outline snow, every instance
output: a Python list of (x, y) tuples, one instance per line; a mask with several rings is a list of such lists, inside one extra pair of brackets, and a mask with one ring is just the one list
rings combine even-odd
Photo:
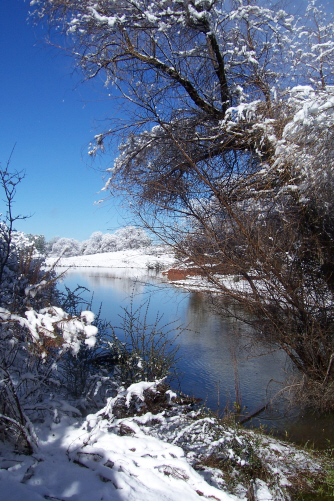
[(259, 501), (273, 501), (273, 498), (265, 482), (259, 479), (256, 479), (255, 485), (256, 499)]
[[(52, 423), (49, 428), (45, 427), (39, 429), (40, 439), (38, 456), (19, 456), (3, 450), (1, 455), (6, 457), (7, 463), (0, 463), (0, 485), (3, 498), (12, 501), (50, 499), (79, 501), (133, 501), (176, 501), (180, 499), (197, 500), (202, 495), (223, 501), (236, 500), (237, 498), (209, 485), (188, 463), (181, 448), (145, 434), (132, 420), (123, 420), (133, 431), (133, 435), (120, 436), (116, 434), (116, 426), (109, 430), (100, 427), (93, 435), (89, 430), (89, 417), (80, 425), (78, 421), (71, 423), (65, 418), (58, 424)], [(14, 458), (17, 462), (5, 469), (8, 464), (8, 459)]]
[(73, 354), (77, 354), (79, 351), (83, 335), (86, 344), (92, 348), (95, 344), (98, 330), (95, 326), (91, 325), (94, 319), (94, 314), (91, 312), (82, 312), (81, 317), (72, 317), (65, 312), (62, 308), (53, 306), (53, 307), (44, 308), (37, 311), (30, 309), (25, 312), (25, 318), (11, 313), (3, 308), (0, 308), (0, 318), (3, 322), (16, 322), (29, 331), (32, 341), (43, 346), (43, 337), (54, 339), (61, 331), (63, 339), (62, 351), (71, 350)]
[(111, 17), (103, 16), (99, 15), (95, 8), (91, 7), (88, 7), (88, 9), (92, 14), (95, 19), (100, 22), (108, 24), (108, 26), (112, 28), (117, 22), (117, 17), (115, 16), (109, 16)]
[(144, 391), (154, 388), (156, 385), (156, 383), (148, 382), (143, 382), (132, 384), (127, 390), (126, 403), (126, 404), (129, 408), (130, 402), (133, 396), (137, 396), (140, 400), (144, 401)]
[[(49, 499), (64, 501), (170, 501), (208, 499), (223, 501), (247, 501), (247, 491), (240, 483), (234, 494), (228, 493), (220, 470), (210, 467), (197, 470), (193, 468), (203, 455), (207, 457), (216, 451), (227, 453), (242, 468), (247, 462), (247, 447), (256, 448), (256, 452), (275, 477), (277, 486), (256, 478), (253, 485), (256, 501), (284, 500), (282, 486), (289, 486), (289, 476), (292, 471), (319, 471), (319, 466), (308, 454), (268, 437), (257, 435), (252, 432), (220, 424), (215, 417), (202, 417), (194, 411), (185, 411), (185, 405), (172, 405), (154, 415), (150, 413), (117, 418), (113, 411), (120, 399), (125, 403), (141, 402), (144, 390), (159, 391), (159, 382), (134, 383), (127, 390), (120, 388), (117, 396), (108, 399), (106, 406), (96, 413), (80, 419), (78, 410), (64, 401), (62, 411), (69, 411), (74, 417), (63, 415), (59, 422), (46, 421), (35, 425), (39, 440), (38, 448), (32, 456), (16, 454), (3, 444), (0, 450), (0, 483), (3, 499), (14, 501)], [(238, 456), (244, 454), (244, 459)]]
[(126, 250), (120, 251), (78, 256), (56, 258), (54, 257), (50, 257), (46, 259), (46, 266), (52, 266), (56, 264), (57, 267), (74, 268), (88, 267), (107, 268), (134, 268), (147, 270), (149, 266), (170, 267), (175, 263), (175, 258), (172, 252), (170, 251), (165, 254), (166, 250), (152, 247), (146, 248)]
[(177, 287), (181, 287), (186, 289), (190, 291), (205, 292), (209, 291), (212, 293), (221, 293), (223, 289), (236, 292), (247, 293), (251, 291), (251, 289), (247, 281), (243, 280), (238, 277), (229, 275), (218, 275), (218, 274), (214, 276), (215, 283), (211, 281), (207, 278), (199, 275), (191, 276), (185, 278), (177, 281), (173, 281), (173, 285)]

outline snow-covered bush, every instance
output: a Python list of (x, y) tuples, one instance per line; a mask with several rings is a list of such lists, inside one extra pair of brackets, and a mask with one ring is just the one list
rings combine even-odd
[(67, 351), (77, 355), (83, 342), (90, 347), (94, 346), (97, 329), (92, 323), (94, 319), (93, 313), (89, 311), (82, 312), (78, 317), (70, 316), (59, 307), (51, 306), (38, 310), (28, 309), (23, 316), (0, 307), (1, 328), (0, 333), (0, 373), (1, 377), (0, 396), (0, 430), (4, 435), (6, 439), (14, 439), (17, 444), (23, 441), (23, 446), (29, 453), (36, 447), (37, 441), (31, 420), (50, 414), (57, 413), (57, 396), (54, 400), (50, 394), (58, 392), (58, 400), (64, 392), (59, 391), (60, 382), (57, 365)]
[(5, 197), (6, 212), (0, 223), (0, 438), (8, 440), (14, 440), (16, 447), (31, 453), (37, 445), (37, 440), (31, 420), (48, 412), (55, 413), (59, 406), (50, 395), (56, 390), (60, 383), (57, 371), (57, 365), (62, 356), (68, 352), (77, 354), (82, 344), (90, 348), (95, 346), (97, 328), (93, 325), (94, 315), (91, 311), (86, 311), (70, 314), (63, 310), (61, 303), (62, 297), (55, 288), (55, 275), (52, 269), (46, 272), (42, 270), (43, 258), (36, 251), (34, 244), (27, 236), (20, 232), (14, 232), (13, 223), (20, 218), (13, 215), (13, 204), (17, 186), (23, 178), (18, 172), (9, 172), (9, 161), (5, 170), (0, 170), (0, 181)]
[(69, 314), (61, 307), (64, 297), (56, 291), (54, 271), (43, 272), (42, 267), (42, 260), (33, 257), (33, 249), (26, 251), (12, 252), (4, 269), (0, 286), (0, 431), (3, 439), (14, 441), (18, 448), (30, 452), (38, 445), (31, 420), (44, 417), (50, 413), (55, 417), (60, 410), (67, 407), (62, 401), (66, 396), (66, 391), (62, 388), (58, 363), (69, 352), (76, 356), (83, 345), (90, 349), (95, 345), (97, 329), (93, 324), (94, 315), (90, 310)]

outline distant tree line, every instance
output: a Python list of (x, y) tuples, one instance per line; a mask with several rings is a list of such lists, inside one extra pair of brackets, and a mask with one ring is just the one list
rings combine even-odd
[[(136, 249), (148, 246), (152, 244), (152, 240), (143, 229), (132, 226), (127, 226), (116, 231), (112, 234), (106, 233), (104, 234), (99, 231), (93, 233), (90, 238), (81, 242), (72, 238), (55, 236), (50, 241), (46, 241), (45, 236), (41, 234), (40, 235), (28, 234), (18, 231), (13, 231), (11, 237), (11, 246), (16, 247), (18, 250), (31, 249), (35, 255), (64, 256), (90, 255), (99, 253), (114, 252), (129, 249)], [(8, 228), (4, 225), (3, 232), (7, 232)]]

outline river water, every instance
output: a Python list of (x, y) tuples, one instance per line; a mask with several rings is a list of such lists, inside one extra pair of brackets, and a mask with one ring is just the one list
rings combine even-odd
[[(179, 346), (177, 368), (177, 372), (181, 374), (171, 385), (176, 389), (180, 389), (186, 394), (200, 398), (206, 406), (215, 412), (222, 414), (227, 405), (232, 410), (236, 400), (240, 400), (244, 413), (252, 413), (270, 400), (276, 392), (280, 390), (285, 379), (292, 369), (286, 355), (281, 351), (272, 352), (267, 346), (254, 346), (254, 337), (249, 327), (238, 321), (222, 317), (213, 312), (207, 297), (203, 293), (188, 292), (171, 284), (167, 283), (161, 275), (141, 269), (122, 269), (82, 268), (67, 272), (64, 284), (72, 290), (79, 284), (94, 292), (92, 310), (97, 312), (101, 304), (101, 317), (111, 322), (121, 338), (121, 332), (116, 328), (121, 325), (122, 308), (129, 307), (132, 300), (134, 310), (149, 300), (148, 317), (152, 324), (158, 315), (162, 315), (161, 325), (173, 323), (170, 337), (178, 335), (177, 342)], [(275, 401), (270, 409), (252, 419), (248, 426), (264, 427), (301, 444), (309, 442), (323, 449), (334, 442), (332, 415), (320, 417), (312, 415), (303, 416), (295, 409), (287, 413), (282, 401)], [(175, 325), (182, 325), (181, 330), (174, 329)], [(91, 295), (87, 293), (85, 297), (89, 299)]]

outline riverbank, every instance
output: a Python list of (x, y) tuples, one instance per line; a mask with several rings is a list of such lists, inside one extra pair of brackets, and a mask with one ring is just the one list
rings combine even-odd
[(210, 499), (221, 501), (282, 501), (296, 499), (297, 493), (308, 492), (325, 485), (329, 462), (321, 457), (256, 432), (243, 429), (225, 422), (200, 410), (193, 410), (193, 400), (178, 396), (159, 382), (132, 384), (127, 390), (120, 387), (116, 396), (108, 399), (105, 408), (82, 419), (78, 408), (68, 407), (54, 419), (35, 425), (40, 439), (38, 450), (31, 456), (14, 454), (2, 447), (0, 455), (0, 484), (4, 498), (13, 501), (65, 500), (80, 501), (167, 501)]
[[(61, 269), (94, 268), (100, 268), (112, 270), (120, 269), (127, 270), (135, 269), (144, 271), (153, 270), (162, 273), (165, 278), (175, 286), (190, 290), (188, 291), (218, 293), (222, 290), (211, 282), (202, 274), (200, 269), (191, 267), (191, 264), (177, 260), (173, 252), (167, 246), (151, 246), (136, 249), (105, 253), (67, 257), (48, 257), (45, 262), (48, 267), (55, 266)], [(229, 289), (245, 290), (249, 285), (244, 281), (230, 275), (216, 275), (217, 280)]]
[(60, 268), (126, 268), (132, 269), (133, 268), (149, 270), (153, 269), (159, 271), (173, 266), (176, 261), (174, 254), (164, 246), (151, 246), (138, 249), (132, 249), (121, 251), (104, 253), (89, 255), (84, 255), (68, 257), (50, 257), (46, 258), (46, 265), (51, 267), (55, 265)]

